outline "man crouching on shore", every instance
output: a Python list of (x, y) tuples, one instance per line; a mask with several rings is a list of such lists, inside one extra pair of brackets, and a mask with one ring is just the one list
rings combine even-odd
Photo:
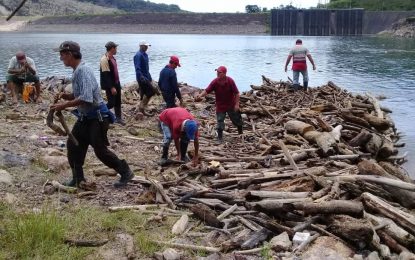
[(194, 141), (194, 145), (195, 153), (193, 159), (193, 166), (197, 166), (198, 162), (199, 147), (198, 134), (198, 125), (194, 118), (192, 114), (188, 112), (185, 108), (178, 107), (174, 108), (169, 108), (163, 111), (159, 116), (160, 123), (163, 133), (163, 144), (162, 157), (160, 163), (161, 166), (164, 166), (168, 164), (168, 154), (170, 143), (173, 138), (177, 152), (177, 159), (186, 162), (187, 160), (187, 151), (188, 145), (190, 141)]
[(89, 144), (93, 147), (95, 153), (99, 160), (109, 167), (113, 169), (121, 175), (121, 179), (113, 185), (116, 187), (121, 187), (126, 185), (134, 176), (125, 160), (121, 160), (111, 151), (106, 147), (109, 145), (107, 135), (109, 124), (114, 122), (114, 116), (108, 109), (102, 98), (100, 88), (92, 70), (83, 63), (79, 44), (72, 41), (65, 41), (55, 50), (60, 52), (60, 59), (66, 67), (70, 67), (74, 70), (72, 79), (73, 87), (73, 93), (58, 94), (55, 100), (63, 99), (68, 101), (53, 104), (50, 109), (56, 111), (60, 111), (68, 107), (77, 107), (74, 113), (78, 118), (72, 130), (72, 134), (77, 140), (79, 144), (77, 145), (69, 138), (67, 142), (67, 156), (72, 171), (73, 179), (63, 184), (67, 186), (79, 186), (80, 182), (85, 181), (83, 169), (85, 158)]

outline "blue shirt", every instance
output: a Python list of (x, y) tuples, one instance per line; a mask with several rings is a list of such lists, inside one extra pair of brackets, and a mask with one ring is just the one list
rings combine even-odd
[(166, 94), (172, 96), (176, 95), (178, 99), (181, 99), (181, 94), (179, 88), (178, 88), (176, 71), (168, 65), (167, 65), (161, 70), (158, 84), (159, 86), (161, 91)]
[(139, 51), (135, 54), (134, 59), (134, 65), (136, 74), (136, 78), (137, 82), (139, 82), (141, 77), (143, 76), (146, 79), (144, 80), (152, 81), (151, 74), (150, 76), (149, 69), (149, 60), (148, 56), (146, 52)]
[(92, 69), (86, 65), (82, 62), (73, 72), (72, 81), (73, 94), (75, 98), (77, 98), (85, 102), (78, 106), (77, 108), (80, 113), (85, 114), (98, 107), (99, 105), (103, 104), (103, 100), (101, 94), (101, 90), (95, 77)]

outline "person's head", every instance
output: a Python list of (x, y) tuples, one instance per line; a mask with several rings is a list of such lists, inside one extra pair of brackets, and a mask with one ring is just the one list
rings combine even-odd
[(181, 65), (178, 57), (176, 56), (171, 56), (169, 62), (170, 66), (173, 68), (181, 67)]
[(296, 41), (296, 45), (301, 45), (302, 44), (302, 40), (301, 39), (297, 39)]
[(193, 141), (195, 139), (197, 130), (198, 130), (198, 126), (196, 121), (194, 120), (187, 120), (184, 125), (184, 130), (186, 134), (186, 135), (190, 141)]
[(215, 70), (217, 73), (217, 77), (221, 79), (226, 78), (227, 68), (224, 66), (220, 66), (216, 69)]
[(82, 55), (80, 51), (80, 47), (78, 43), (71, 41), (63, 41), (55, 51), (59, 51), (60, 55), (60, 59), (64, 64), (65, 66), (75, 68), (79, 63), (82, 58)]
[(146, 52), (149, 46), (151, 46), (151, 44), (149, 44), (149, 43), (145, 41), (142, 41), (139, 43), (140, 51), (145, 52)]
[(19, 64), (24, 64), (26, 61), (26, 56), (24, 52), (22, 51), (18, 51), (15, 56), (16, 56), (16, 59)]
[(116, 55), (117, 51), (117, 46), (119, 45), (111, 41), (110, 41), (106, 43), (105, 46), (106, 49), (108, 53), (112, 55)]

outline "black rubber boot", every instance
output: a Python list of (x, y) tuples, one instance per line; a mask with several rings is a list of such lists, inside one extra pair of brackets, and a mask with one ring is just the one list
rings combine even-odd
[(238, 133), (239, 135), (243, 134), (243, 127), (242, 126), (238, 126)]
[(304, 85), (303, 90), (306, 91), (307, 91), (308, 87), (308, 82), (304, 82)]
[(114, 186), (117, 188), (126, 186), (127, 184), (134, 176), (130, 168), (125, 160), (121, 160), (121, 166), (117, 169), (116, 170), (121, 176), (120, 180), (114, 183)]
[(115, 117), (116, 115), (115, 123), (117, 123), (124, 126), (125, 125), (126, 125), (125, 121), (122, 118), (122, 116), (121, 107), (114, 107)]
[(298, 84), (293, 84), (292, 87), (294, 91), (300, 90), (301, 88), (302, 87)]
[(187, 155), (187, 151), (189, 142), (190, 141), (186, 140), (181, 139), (180, 141), (180, 145), (181, 161), (186, 162), (190, 161)]
[(162, 155), (160, 162), (160, 166), (166, 166), (168, 163), (168, 156), (169, 146), (163, 146)]
[(85, 183), (86, 181), (84, 177), (84, 173), (82, 167), (74, 167), (76, 168), (72, 168), (72, 179), (63, 183), (64, 186), (74, 187), (78, 187), (80, 183), (80, 182), (84, 181)]
[(223, 130), (217, 130), (218, 138), (217, 136), (217, 141), (220, 143), (224, 142), (223, 141)]

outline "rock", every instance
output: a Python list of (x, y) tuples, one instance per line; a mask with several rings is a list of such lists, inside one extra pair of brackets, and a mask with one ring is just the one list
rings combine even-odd
[(10, 167), (25, 166), (29, 165), (30, 161), (30, 157), (29, 159), (28, 157), (23, 155), (19, 155), (12, 153), (8, 151), (0, 151), (0, 166), (4, 166), (8, 168)]
[(12, 183), (12, 177), (9, 172), (5, 171), (7, 170), (1, 170), (0, 168), (0, 183), (6, 183), (4, 184), (11, 185)]
[(103, 168), (98, 168), (93, 170), (93, 174), (96, 176), (116, 176), (117, 174), (117, 172), (113, 169), (106, 167), (101, 167)]
[(289, 251), (292, 246), (292, 242), (291, 242), (287, 233), (288, 232), (284, 232), (279, 235), (272, 238), (270, 242), (270, 246), (273, 250), (277, 252), (282, 251)]
[(18, 200), (18, 199), (15, 195), (10, 193), (6, 193), (5, 197), (4, 198), (5, 202), (11, 205), (15, 204)]
[(70, 198), (67, 196), (64, 196), (60, 197), (60, 202), (65, 203), (69, 203), (70, 202)]
[(346, 245), (339, 241), (331, 237), (325, 236), (321, 236), (316, 239), (309, 247), (305, 249), (300, 258), (310, 260), (333, 259), (340, 260), (346, 259), (350, 259), (354, 255), (354, 251)]
[(68, 169), (69, 167), (68, 161), (66, 156), (52, 156), (46, 155), (41, 157), (40, 156), (40, 161), (44, 164), (51, 170), (55, 172), (58, 172), (62, 170)]
[(310, 233), (302, 232), (296, 232), (293, 238), (293, 241), (292, 241), (295, 247), (298, 246), (308, 239), (310, 237)]
[(137, 112), (134, 117), (136, 119), (134, 120), (140, 121), (144, 119), (144, 114), (140, 112)]
[(415, 260), (415, 254), (414, 254), (410, 252), (405, 251), (401, 252), (398, 258), (398, 260)]
[(164, 260), (163, 253), (159, 252), (155, 252), (153, 255), (153, 258), (156, 260)]
[(96, 259), (113, 260), (115, 259), (120, 260), (137, 259), (135, 255), (133, 242), (134, 240), (132, 236), (127, 234), (117, 234), (115, 239), (110, 241), (106, 244), (104, 246), (100, 247), (98, 252), (100, 257)]
[(139, 135), (139, 133), (136, 128), (132, 127), (130, 127), (127, 129), (128, 133), (130, 133), (130, 134), (135, 136)]
[(37, 140), (39, 139), (39, 136), (35, 134), (34, 134), (30, 136), (29, 135), (29, 140), (34, 140), (32, 141)]
[(374, 251), (370, 253), (365, 260), (380, 260), (378, 253), (375, 251)]
[(181, 256), (175, 249), (171, 248), (167, 248), (167, 249), (163, 251), (163, 256), (165, 260), (180, 260)]
[(353, 256), (353, 260), (364, 260), (363, 256), (358, 254), (356, 254)]
[(15, 120), (19, 119), (20, 118), (20, 114), (19, 113), (9, 112), (10, 113), (6, 113), (6, 119)]
[(206, 257), (198, 257), (195, 259), (200, 260), (221, 260), (223, 259), (219, 253), (214, 253), (212, 254), (211, 254)]
[(180, 219), (173, 225), (172, 229), (172, 233), (176, 235), (182, 234), (185, 230), (187, 226), (189, 221), (189, 217), (186, 215), (182, 215)]

